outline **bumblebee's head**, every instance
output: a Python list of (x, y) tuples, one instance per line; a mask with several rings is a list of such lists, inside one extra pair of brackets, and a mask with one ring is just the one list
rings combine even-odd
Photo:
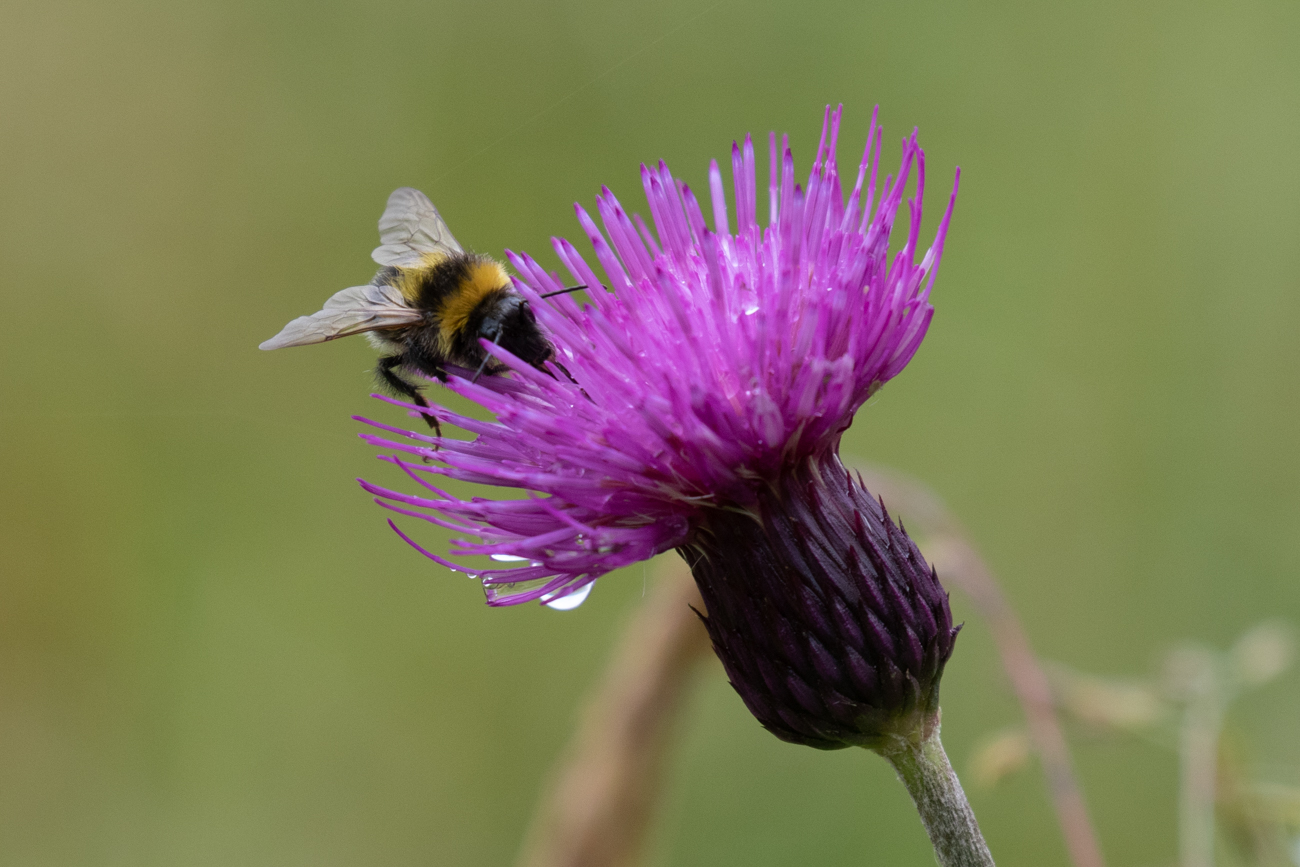
[(535, 316), (525, 299), (515, 292), (510, 292), (492, 305), (492, 310), (482, 319), (479, 330), (479, 336), (494, 341), (517, 357), (538, 368), (553, 355), (553, 348), (538, 326)]

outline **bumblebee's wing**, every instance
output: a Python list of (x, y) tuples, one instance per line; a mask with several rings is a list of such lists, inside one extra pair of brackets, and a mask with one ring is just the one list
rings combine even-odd
[(274, 337), (260, 344), (260, 349), (269, 350), (292, 346), (315, 344), (354, 334), (416, 323), (422, 319), (422, 313), (406, 305), (400, 291), (392, 286), (369, 284), (342, 290), (331, 297), (317, 313), (292, 320)]
[(372, 257), (379, 265), (404, 267), (419, 264), (423, 253), (435, 252), (453, 254), (463, 252), (435, 207), (424, 194), (412, 188), (404, 187), (396, 190), (390, 196), (385, 210), (379, 221), (381, 245), (373, 251)]

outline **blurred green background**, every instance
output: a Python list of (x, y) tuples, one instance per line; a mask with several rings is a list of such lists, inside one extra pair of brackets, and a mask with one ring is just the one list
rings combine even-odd
[[(351, 413), (401, 417), (368, 399), (373, 354), (361, 339), (267, 355), (256, 345), (337, 289), (369, 279), (377, 216), (396, 185), (425, 189), (468, 247), (549, 255), (548, 236), (581, 237), (570, 203), (592, 201), (602, 182), (644, 213), (636, 165), (661, 158), (700, 188), (708, 162), (746, 132), (788, 131), (806, 173), (826, 102), (846, 104), (841, 159), (853, 160), (878, 102), (891, 165), (901, 137), (918, 125), (931, 167), (931, 217), (940, 210), (955, 163), (965, 172), (928, 338), (914, 363), (858, 416), (845, 450), (926, 479), (970, 528), (1046, 656), (1101, 673), (1146, 674), (1169, 644), (1189, 636), (1220, 646), (1268, 615), (1300, 620), (1300, 345), (1300, 158), (1300, 6), (1294, 3), (694, 3), (472, 3), (28, 2), (0, 6), (0, 249), (8, 330), (0, 346), (0, 863), (7, 865), (508, 865), (517, 849), (539, 786), (571, 730), (576, 707), (646, 585), (643, 567), (607, 578), (580, 610), (488, 609), (476, 584), (430, 564), (397, 539), (353, 478), (393, 479), (358, 439)], [(692, 693), (651, 846), (656, 865), (932, 864), (932, 855), (905, 794), (881, 759), (855, 750), (826, 754), (780, 743), (760, 729), (714, 667)], [(1148, 744), (1074, 735), (1077, 763), (1111, 865), (1167, 865), (1176, 859), (1175, 756)], [(955, 595), (956, 616), (969, 620), (944, 683), (944, 738), (960, 770), (984, 733), (1020, 719), (984, 627)], [(1068, 863), (1036, 771), (971, 796), (999, 865)], [(1243, 700), (1230, 718), (1260, 779), (1300, 784), (1300, 677), (1293, 673)]]

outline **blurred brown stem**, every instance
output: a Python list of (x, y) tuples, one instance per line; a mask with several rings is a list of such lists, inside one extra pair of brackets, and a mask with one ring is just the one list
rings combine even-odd
[(993, 576), (958, 523), (934, 493), (918, 481), (888, 470), (859, 468), (868, 489), (882, 498), (892, 512), (905, 514), (910, 527), (927, 540), (923, 549), (943, 580), (962, 589), (990, 628), (1011, 684), (1025, 714), (1028, 731), (1041, 760), (1048, 787), (1071, 859), (1075, 867), (1104, 867), (1103, 856), (1080, 789), (1073, 772), (1070, 752), (1053, 705), (1048, 679), (1033, 652), (1028, 636)]
[(630, 867), (638, 863), (644, 836), (658, 795), (663, 758), (687, 677), (696, 662), (711, 656), (708, 635), (691, 608), (705, 610), (687, 566), (674, 555), (659, 561), (655, 586), (621, 636), (602, 679), (587, 702), (579, 726), (541, 799), (517, 863), (518, 867)]

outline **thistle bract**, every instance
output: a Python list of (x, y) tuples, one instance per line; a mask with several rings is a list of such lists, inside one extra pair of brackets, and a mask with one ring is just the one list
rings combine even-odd
[(937, 718), (939, 678), (956, 639), (946, 593), (912, 541), (834, 455), (826, 455), (790, 472), (760, 492), (756, 505), (743, 512), (719, 510), (707, 517), (681, 552), (690, 564), (708, 611), (706, 623), (715, 648), (734, 687), (756, 718), (781, 739), (829, 750), (848, 746), (883, 747), (887, 738), (921, 732)]
[[(474, 434), (473, 440), (437, 439), (370, 421), (396, 437), (368, 434), (422, 489), (417, 495), (362, 483), (386, 508), (464, 533), (447, 559), (405, 539), (436, 562), (479, 577), (493, 606), (536, 600), (560, 607), (579, 599), (602, 574), (676, 548), (691, 560), (709, 610), (708, 625), (729, 673), (752, 710), (780, 736), (824, 746), (863, 741), (874, 720), (932, 704), (931, 689), (952, 646), (946, 598), (910, 543), (838, 463), (838, 441), (860, 406), (912, 359), (932, 319), (929, 298), (956, 194), (956, 184), (932, 244), (917, 259), (926, 171), (915, 133), (903, 140), (900, 168), (880, 178), (881, 135), (874, 113), (867, 143), (846, 197), (836, 159), (840, 112), (828, 110), (812, 170), (800, 185), (787, 141), (770, 136), (766, 202), (759, 203), (753, 143), (732, 146), (733, 209), (729, 209), (718, 163), (710, 164), (708, 207), (663, 164), (640, 170), (653, 226), (627, 211), (606, 187), (597, 198), (596, 220), (580, 205), (576, 211), (601, 273), (566, 239), (552, 243), (570, 278), (548, 273), (529, 256), (508, 253), (520, 288), (556, 347), (556, 359), (542, 372), (488, 343), (485, 347), (513, 371), (511, 377), (452, 376), (447, 387), (486, 408), (495, 420), (480, 421), (437, 407), (438, 419)], [(803, 707), (792, 665), (810, 679), (823, 668), (848, 704), (817, 705), (818, 723), (759, 712), (764, 702)], [(525, 490), (526, 498), (461, 500), (436, 485), (439, 477)], [(739, 649), (767, 628), (769, 650), (762, 666)], [(862, 634), (826, 631), (843, 603)], [(587, 286), (590, 304), (580, 305), (569, 295), (542, 298), (574, 283)], [(808, 639), (813, 635), (836, 661), (834, 677)], [(455, 559), (476, 554), (510, 562), (489, 566)], [(863, 662), (827, 644), (839, 640)], [(822, 600), (799, 615), (809, 593)], [(769, 617), (768, 603), (790, 609)]]

